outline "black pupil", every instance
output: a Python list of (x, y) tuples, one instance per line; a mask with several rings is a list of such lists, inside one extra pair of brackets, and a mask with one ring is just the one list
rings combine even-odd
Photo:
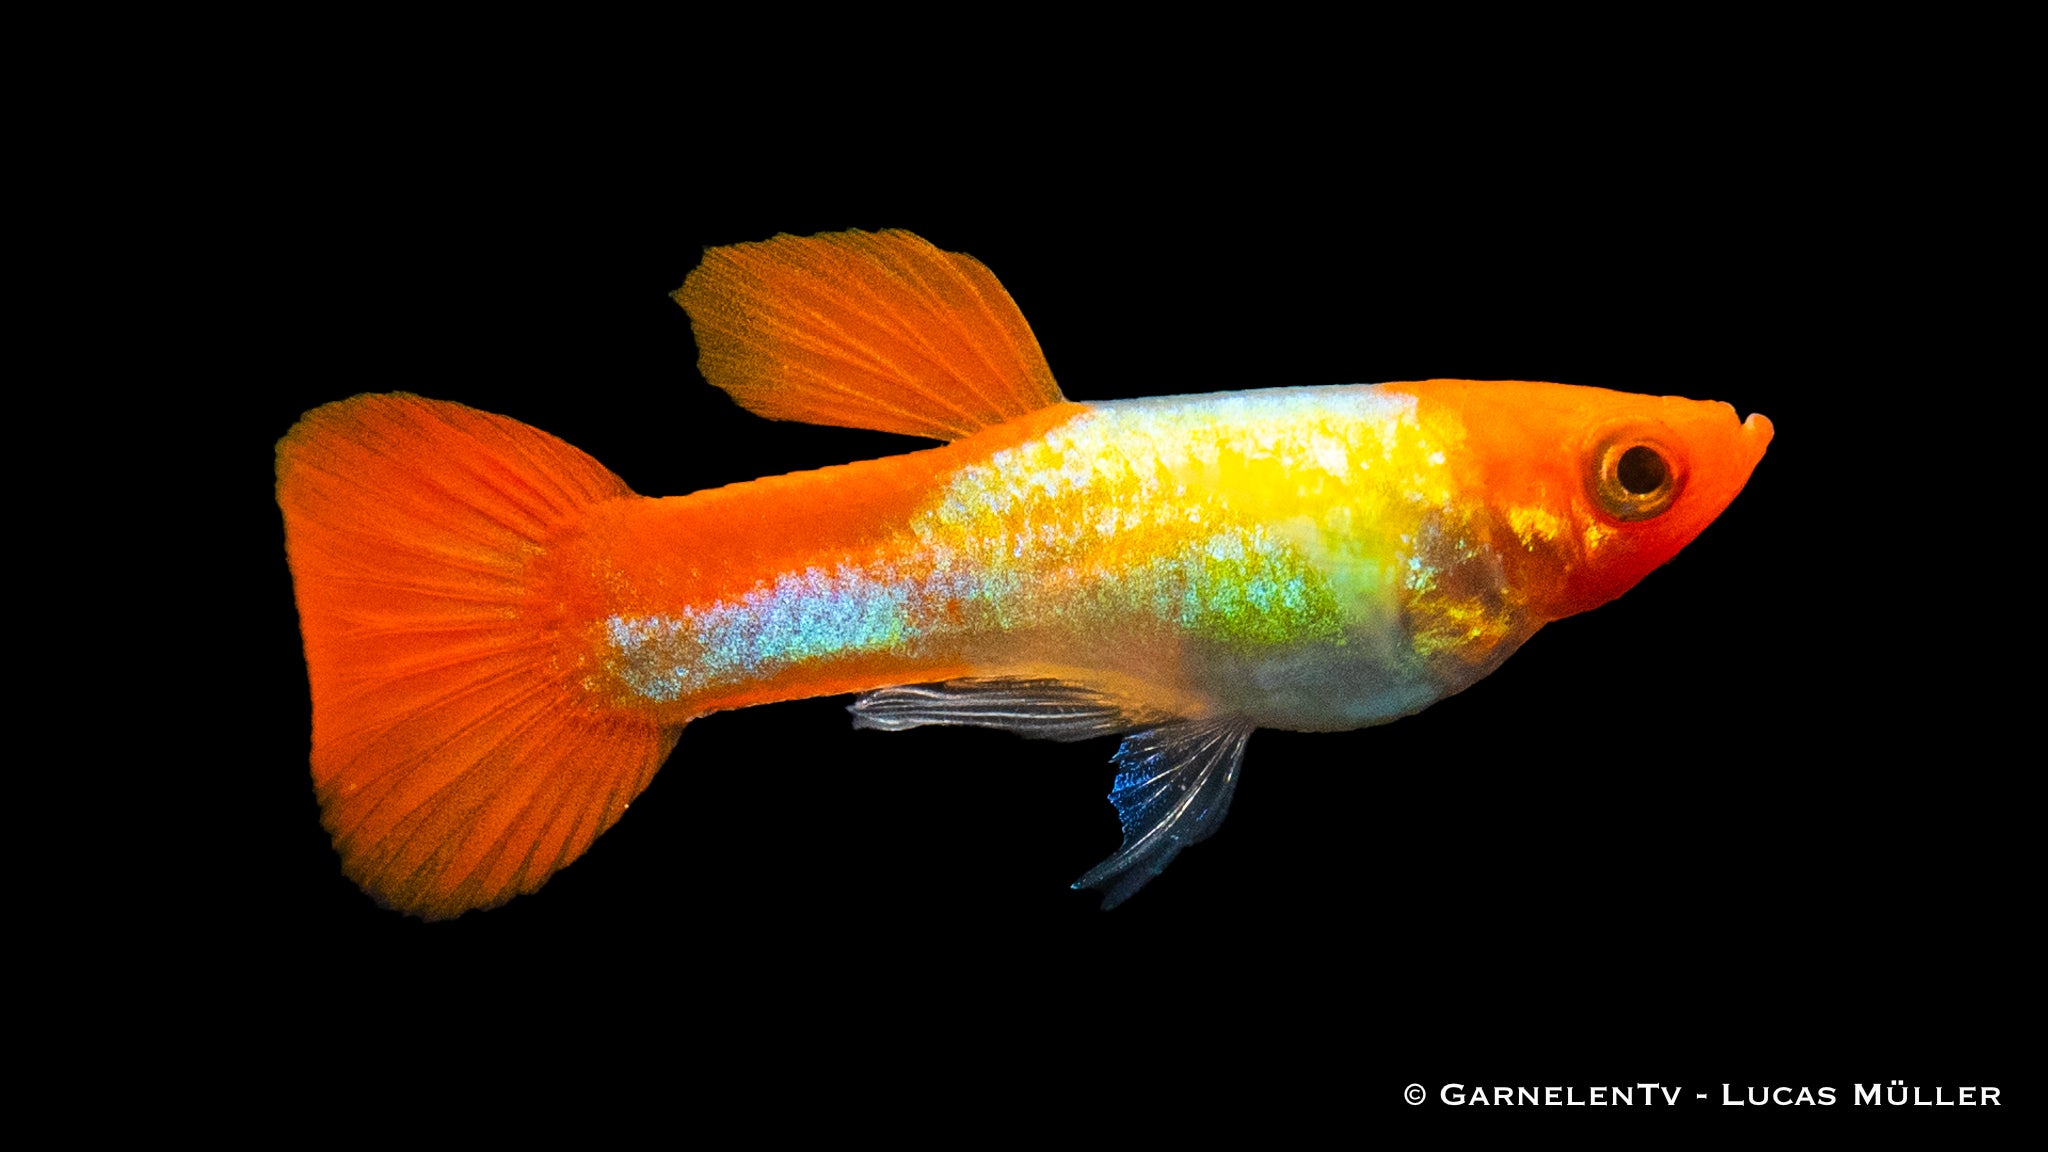
[(1669, 480), (1669, 468), (1664, 459), (1654, 449), (1639, 445), (1627, 449), (1617, 462), (1616, 477), (1624, 489), (1634, 495), (1645, 495), (1657, 491)]

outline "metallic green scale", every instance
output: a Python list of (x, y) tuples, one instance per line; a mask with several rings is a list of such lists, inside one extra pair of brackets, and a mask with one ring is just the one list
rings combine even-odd
[(914, 518), (915, 553), (943, 558), (947, 570), (971, 572), (970, 613), (926, 617), (960, 620), (967, 631), (1029, 637), (1012, 646), (988, 645), (996, 672), (1012, 661), (1110, 670), (1203, 695), (1215, 711), (1254, 715), (1263, 726), (1346, 729), (1411, 712), (1477, 678), (1419, 656), (1408, 622), (1408, 602), (1432, 588), (1446, 549), (1432, 544), (1453, 501), (1442, 429), (1426, 430), (1416, 421), (1414, 398), (1368, 386), (1288, 389), (1108, 403), (955, 475), (931, 510)]
[(1432, 591), (1444, 563), (1469, 563), (1445, 547), (1442, 523), (1453, 504), (1443, 446), (1418, 424), (1411, 396), (1359, 386), (1271, 390), (1099, 404), (1043, 435), (958, 470), (892, 540), (868, 556), (830, 556), (685, 617), (611, 621), (616, 673), (652, 699), (672, 699), (835, 657), (888, 653), (919, 660), (965, 663), (990, 676), (1110, 674), (1273, 727), (1344, 730), (1411, 712), (1484, 673), (1421, 651), (1434, 643), (1410, 629), (1409, 602)]

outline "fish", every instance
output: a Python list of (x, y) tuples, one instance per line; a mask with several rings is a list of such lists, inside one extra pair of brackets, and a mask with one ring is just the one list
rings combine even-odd
[(1119, 737), (1111, 799), (1124, 835), (1118, 850), (1074, 882), (1116, 907), (1224, 820), (1254, 730), (1349, 731), (1407, 717), (1481, 680), (1546, 624), (1611, 602), (1689, 544), (1742, 490), (1774, 435), (1768, 419), (1718, 403), (1539, 382), (1451, 380), (1278, 388), (1086, 403), (1064, 397), (1023, 314), (985, 265), (903, 231), (833, 233), (711, 248), (674, 296), (691, 318), (702, 376), (756, 416), (921, 436), (937, 447), (670, 497), (643, 497), (577, 448), (508, 417), (406, 393), (362, 394), (311, 410), (277, 443), (276, 484), (312, 696), (311, 780), (344, 873), (381, 905), (435, 921), (532, 893), (621, 818), (697, 717), (798, 698), (851, 694), (854, 727), (894, 732), (926, 725), (983, 726), (1052, 742)]

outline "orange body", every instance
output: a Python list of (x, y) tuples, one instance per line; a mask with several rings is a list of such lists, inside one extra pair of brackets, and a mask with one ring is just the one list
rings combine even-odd
[(951, 442), (923, 452), (664, 499), (639, 498), (577, 450), (505, 418), (409, 396), (362, 396), (314, 411), (279, 444), (279, 486), (315, 697), (314, 777), (349, 874), (386, 901), (434, 917), (530, 891), (620, 815), (695, 715), (796, 697), (857, 692), (857, 721), (885, 729), (931, 723), (986, 724), (1051, 738), (1123, 732), (1125, 848), (1087, 879), (1120, 900), (1220, 818), (1251, 728), (1344, 729), (1386, 722), (1464, 688), (1493, 668), (1543, 623), (1611, 600), (1690, 541), (1735, 495), (1769, 442), (1769, 423), (1719, 405), (1546, 384), (1447, 382), (1249, 392), (1088, 405), (1063, 401), (1014, 307), (982, 266), (898, 233), (777, 241), (714, 251), (680, 296), (697, 322), (707, 376), (758, 412), (931, 435)]

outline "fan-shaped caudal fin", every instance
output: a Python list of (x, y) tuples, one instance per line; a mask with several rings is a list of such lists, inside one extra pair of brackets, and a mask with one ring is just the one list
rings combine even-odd
[(427, 918), (449, 917), (533, 890), (588, 847), (650, 781), (678, 734), (638, 715), (598, 708), (557, 665), (545, 616), (527, 596), (529, 561), (545, 553), (552, 533), (592, 504), (633, 495), (624, 483), (575, 448), (515, 421), (453, 404), (397, 394), (359, 396), (309, 412), (277, 445), (277, 481), (313, 696), (313, 773), (322, 812), (348, 875), (381, 901)]
[(880, 430), (950, 441), (1063, 400), (1030, 327), (992, 272), (969, 255), (943, 252), (912, 233), (893, 230), (875, 233), (853, 231), (808, 237), (781, 235), (767, 241), (711, 249), (674, 297), (691, 315), (704, 377), (747, 409), (767, 418)]

